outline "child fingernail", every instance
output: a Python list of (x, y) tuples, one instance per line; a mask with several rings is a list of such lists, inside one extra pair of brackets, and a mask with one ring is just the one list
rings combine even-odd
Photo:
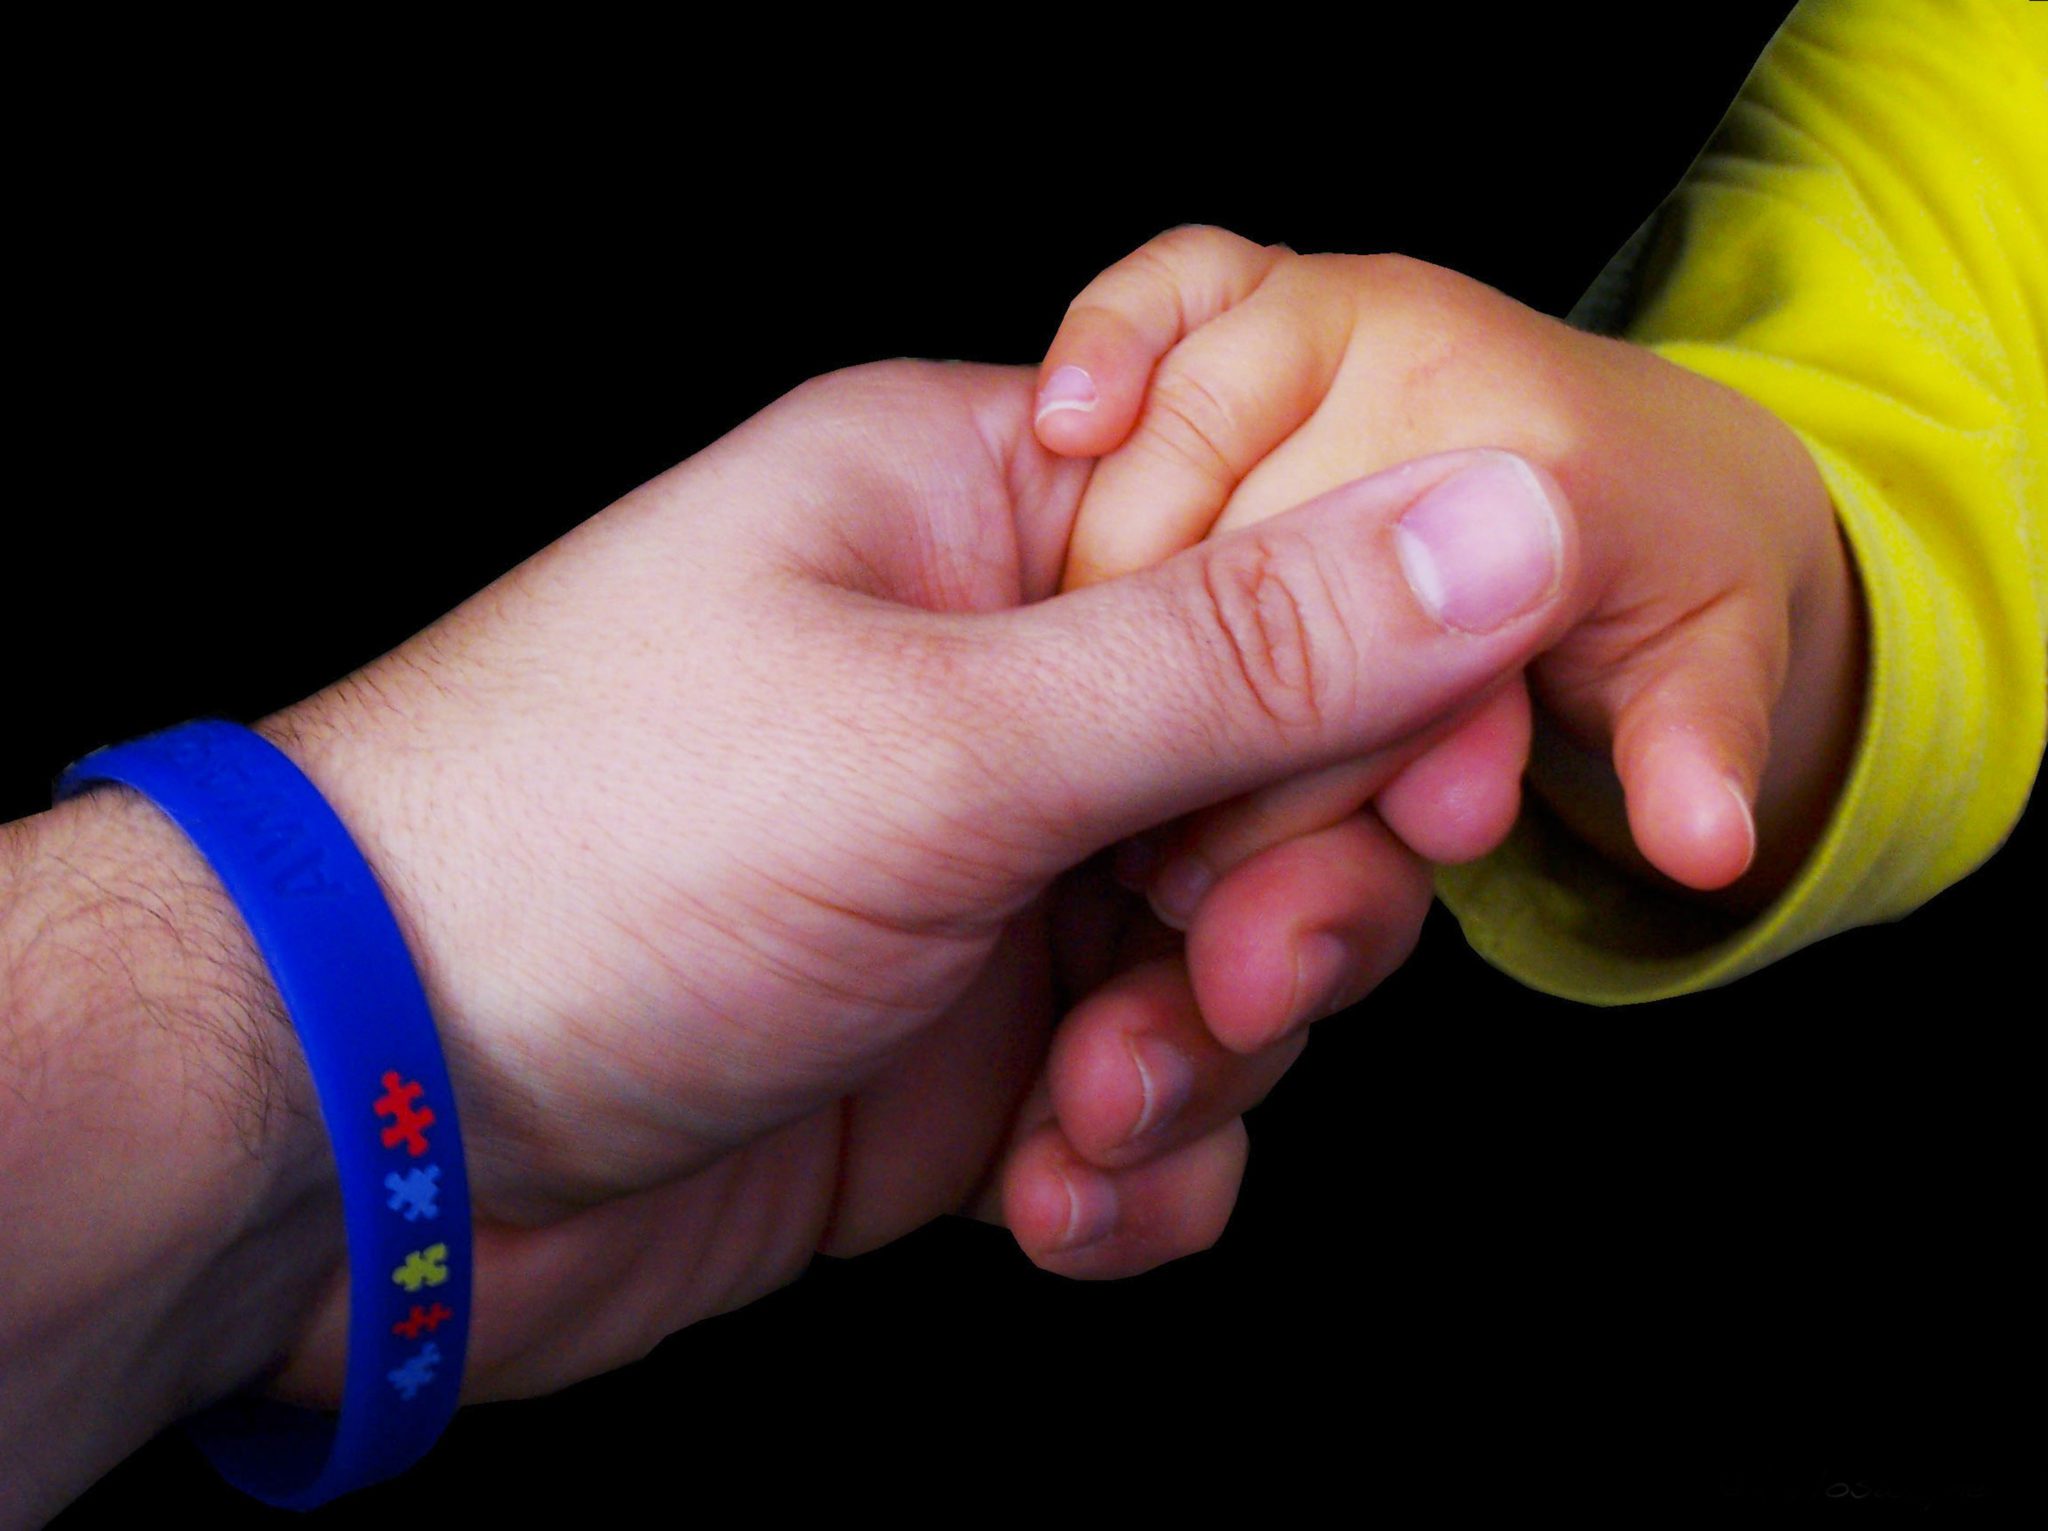
[(1071, 1165), (1059, 1171), (1068, 1199), (1068, 1217), (1055, 1246), (1060, 1251), (1076, 1250), (1097, 1242), (1114, 1230), (1118, 1214), (1118, 1199), (1114, 1186), (1106, 1176), (1080, 1165)]
[(1161, 1038), (1150, 1036), (1127, 1037), (1127, 1045), (1140, 1080), (1142, 1105), (1139, 1114), (1125, 1141), (1133, 1141), (1170, 1125), (1192, 1096), (1197, 1077), (1193, 1060), (1179, 1048)]
[(1754, 862), (1758, 846), (1757, 831), (1753, 811), (1747, 795), (1739, 782), (1730, 776), (1725, 782), (1740, 812), (1746, 835), (1744, 860), (1742, 870), (1746, 873)]
[(1533, 607), (1556, 586), (1561, 572), (1562, 535), (1548, 497), (1526, 464), (1508, 453), (1494, 453), (1436, 485), (1407, 510), (1395, 527), (1396, 550), (1411, 589), (1425, 609), (1446, 626), (1467, 633), (1490, 633)]
[(1042, 421), (1052, 414), (1071, 411), (1084, 413), (1092, 411), (1098, 402), (1098, 393), (1094, 381), (1088, 372), (1078, 366), (1064, 365), (1055, 370), (1046, 380), (1038, 394), (1036, 420)]
[(1335, 1012), (1347, 1002), (1354, 984), (1357, 965), (1349, 945), (1333, 934), (1318, 931), (1303, 938), (1296, 951), (1296, 978), (1288, 1032)]
[(1214, 874), (1205, 862), (1195, 855), (1183, 855), (1169, 862), (1153, 882), (1148, 896), (1154, 911), (1163, 923), (1176, 930), (1185, 931), (1197, 906), (1214, 881)]

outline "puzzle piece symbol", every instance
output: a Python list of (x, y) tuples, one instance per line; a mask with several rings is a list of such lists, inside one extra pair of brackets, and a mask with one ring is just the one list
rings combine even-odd
[(430, 1308), (424, 1309), (416, 1304), (412, 1306), (407, 1318), (392, 1325), (392, 1332), (415, 1341), (423, 1330), (430, 1333), (437, 1329), (440, 1323), (453, 1318), (453, 1311), (436, 1301)]
[(420, 1389), (433, 1383), (437, 1366), (442, 1359), (436, 1343), (428, 1342), (421, 1350), (410, 1357), (398, 1368), (387, 1373), (387, 1378), (407, 1402), (411, 1401)]
[(384, 1176), (384, 1184), (391, 1193), (388, 1206), (391, 1211), (402, 1211), (407, 1221), (415, 1221), (422, 1217), (433, 1218), (438, 1215), (437, 1198), (437, 1183), (440, 1171), (436, 1164), (410, 1170), (403, 1177), (394, 1172)]
[(448, 1249), (446, 1243), (437, 1243), (420, 1250), (409, 1252), (403, 1265), (392, 1272), (392, 1280), (410, 1292), (417, 1292), (423, 1286), (440, 1286), (450, 1278), (445, 1265)]
[(429, 1149), (423, 1130), (436, 1122), (436, 1113), (429, 1107), (415, 1108), (413, 1103), (424, 1089), (419, 1081), (402, 1082), (397, 1071), (386, 1071), (381, 1080), (386, 1093), (374, 1102), (376, 1115), (393, 1117), (393, 1124), (382, 1128), (382, 1144), (389, 1149), (403, 1143), (411, 1156), (419, 1157)]

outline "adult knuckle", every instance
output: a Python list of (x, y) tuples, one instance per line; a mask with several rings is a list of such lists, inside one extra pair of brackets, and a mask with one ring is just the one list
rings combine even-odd
[(1264, 725), (1287, 734), (1318, 730), (1340, 706), (1354, 681), (1346, 620), (1309, 547), (1296, 538), (1253, 530), (1218, 544), (1200, 564), (1202, 612), (1224, 661), (1218, 666), (1225, 688), (1234, 689)]
[(800, 403), (826, 411), (888, 406), (907, 396), (920, 396), (956, 371), (952, 364), (911, 358), (893, 358), (857, 364), (814, 376), (797, 385), (782, 397), (782, 405)]
[[(925, 635), (898, 643), (876, 670), (890, 679), (870, 692), (854, 690), (850, 704), (859, 728), (882, 737), (862, 753), (895, 766), (851, 790), (871, 793), (874, 822), (892, 824), (904, 845), (919, 847), (933, 879), (958, 879), (961, 885), (985, 886), (1001, 867), (1030, 863), (1036, 848), (1069, 835), (1089, 807), (1065, 764), (1028, 720), (1046, 715), (1035, 699), (1055, 707), (1063, 679), (1052, 654), (1035, 664), (1022, 652), (1012, 649), (994, 671), (987, 648), (955, 636)], [(1020, 701), (1014, 708), (988, 707), (981, 700), (998, 689)]]

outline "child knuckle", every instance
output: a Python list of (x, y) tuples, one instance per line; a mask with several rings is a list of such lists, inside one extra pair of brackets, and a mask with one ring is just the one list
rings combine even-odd
[(1238, 433), (1237, 417), (1228, 400), (1188, 369), (1169, 367), (1155, 380), (1150, 399), (1149, 433), (1170, 456), (1203, 478), (1226, 488), (1233, 487), (1241, 473), (1231, 444)]
[(1214, 254), (1227, 254), (1257, 251), (1259, 246), (1220, 226), (1200, 223), (1187, 223), (1167, 230), (1152, 242), (1161, 255), (1171, 258), (1202, 258)]

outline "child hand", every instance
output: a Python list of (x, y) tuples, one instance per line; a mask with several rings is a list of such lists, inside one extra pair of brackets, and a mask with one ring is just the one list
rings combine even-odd
[[(1211, 534), (1246, 527), (1345, 481), (1427, 454), (1493, 447), (1549, 470), (1573, 504), (1584, 546), (1571, 630), (1529, 669), (1539, 717), (1530, 781), (1572, 828), (1612, 857), (1752, 910), (1784, 887), (1818, 838), (1847, 766), (1861, 709), (1862, 637), (1856, 591), (1827, 492), (1802, 442), (1776, 418), (1740, 395), (1621, 341), (1583, 334), (1458, 274), (1399, 257), (1300, 256), (1196, 227), (1166, 233), (1102, 274), (1074, 301), (1042, 366), (1037, 434), (1053, 452), (1099, 457), (1068, 547), (1067, 583), (1081, 585), (1147, 566)], [(1382, 818), (1422, 855), (1451, 860), (1489, 850), (1512, 821), (1529, 720), (1517, 681), (1456, 721), (1397, 775), (1337, 772), (1210, 813), (1187, 837), (1152, 889), (1166, 916), (1185, 922), (1188, 890), (1263, 847), (1339, 820), (1375, 795)], [(1400, 548), (1413, 583), (1427, 583), (1413, 547)]]

